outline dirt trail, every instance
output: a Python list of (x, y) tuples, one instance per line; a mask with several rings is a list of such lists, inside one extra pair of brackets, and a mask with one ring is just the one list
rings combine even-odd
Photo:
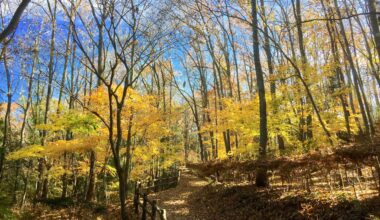
[(169, 220), (194, 219), (203, 219), (199, 217), (199, 212), (198, 207), (193, 203), (195, 202), (194, 198), (202, 188), (208, 184), (207, 181), (198, 177), (185, 168), (186, 169), (182, 169), (180, 179), (179, 185), (177, 187), (149, 195), (149, 198), (153, 199), (157, 199), (159, 207), (166, 209), (167, 213), (167, 217)]

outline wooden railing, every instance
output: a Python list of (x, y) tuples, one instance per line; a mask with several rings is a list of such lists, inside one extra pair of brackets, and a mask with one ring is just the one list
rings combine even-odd
[(175, 173), (170, 176), (166, 177), (163, 177), (155, 179), (151, 179), (143, 181), (139, 181), (139, 182), (141, 185), (139, 187), (142, 193), (146, 192), (148, 194), (152, 192), (157, 192), (165, 190), (171, 188), (176, 187), (180, 179), (180, 172), (178, 169)]
[[(147, 195), (148, 194), (144, 193), (135, 192), (134, 201), (134, 210), (136, 215), (138, 216), (139, 214), (139, 208), (140, 206), (142, 210), (141, 217), (142, 220), (146, 220), (148, 215), (150, 218), (154, 220), (155, 220), (158, 215), (160, 220), (167, 220), (166, 215), (166, 210), (161, 208), (157, 206), (157, 200), (149, 200)], [(142, 200), (141, 202), (141, 198), (142, 196)]]
[(148, 200), (148, 194), (153, 191), (153, 192), (157, 192), (174, 187), (179, 183), (180, 177), (180, 172), (178, 169), (173, 176), (151, 180), (145, 181), (138, 181), (135, 183), (134, 204), (134, 211), (137, 216), (139, 216), (139, 208), (142, 208), (141, 217), (142, 220), (146, 220), (148, 215), (152, 220), (156, 220), (158, 216), (160, 220), (166, 220), (166, 210), (161, 208), (157, 204), (157, 200)]

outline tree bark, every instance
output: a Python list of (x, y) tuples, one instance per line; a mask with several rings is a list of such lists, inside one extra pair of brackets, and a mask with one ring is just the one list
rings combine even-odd
[[(257, 85), (259, 96), (260, 120), (260, 138), (259, 155), (259, 159), (264, 160), (266, 159), (266, 155), (267, 141), (268, 138), (267, 133), (267, 113), (265, 95), (265, 88), (262, 68), (260, 58), (259, 40), (258, 31), (258, 22), (257, 7), (256, 0), (251, 0), (251, 7), (252, 12), (251, 12), (253, 20), (252, 24), (253, 46), (254, 58), (256, 74)], [(256, 186), (260, 187), (264, 187), (268, 186), (268, 179), (267, 172), (266, 168), (258, 168), (256, 176)]]
[[(368, 7), (369, 11), (369, 18), (371, 26), (372, 32), (374, 39), (377, 53), (380, 60), (380, 29), (378, 19), (376, 15), (376, 0), (367, 0)], [(378, 73), (376, 75), (377, 77), (375, 78), (379, 81), (378, 82), (380, 88), (380, 82)]]
[(18, 25), (18, 24), (23, 12), (31, 1), (32, 0), (23, 0), (18, 7), (15, 12), (11, 20), (8, 25), (0, 34), (0, 42), (3, 42), (6, 38), (8, 36), (13, 32), (15, 31)]
[[(359, 105), (361, 111), (362, 117), (366, 130), (366, 134), (369, 135), (371, 134), (370, 126), (365, 108), (362, 98), (362, 95), (360, 91), (359, 84), (359, 78), (357, 70), (354, 63), (352, 55), (350, 50), (349, 43), (347, 38), (342, 20), (339, 20), (338, 23), (340, 28), (340, 32), (343, 40), (343, 42), (341, 42), (347, 61), (348, 60), (352, 73), (354, 81), (354, 88), (358, 99)], [(334, 3), (337, 14), (339, 19), (341, 19), (342, 18), (339, 6), (337, 0), (334, 0)]]
[(95, 187), (95, 166), (96, 156), (94, 151), (90, 151), (90, 165), (89, 178), (89, 182), (88, 189), (86, 195), (86, 202), (90, 202), (93, 201), (94, 197)]
[[(328, 20), (326, 24), (330, 40), (331, 50), (336, 67), (335, 66), (336, 80), (338, 84), (338, 88), (341, 89), (343, 88), (345, 84), (344, 79), (342, 72), (339, 56), (338, 51), (338, 47), (336, 42), (334, 27), (334, 23)], [(351, 137), (351, 130), (349, 118), (350, 114), (347, 108), (348, 107), (346, 95), (340, 94), (339, 93), (339, 98), (341, 102), (341, 104), (343, 108), (343, 114), (344, 114), (346, 130), (349, 138)], [(324, 0), (321, 0), (322, 5), (325, 12), (325, 16), (328, 17), (328, 13), (324, 4)]]
[(7, 50), (7, 46), (4, 46), (2, 51), (4, 63), (4, 67), (6, 76), (7, 92), (7, 101), (5, 114), (4, 119), (4, 124), (3, 135), (2, 146), (0, 149), (0, 182), (2, 181), (3, 175), (3, 169), (5, 160), (5, 156), (9, 147), (8, 145), (9, 145), (11, 137), (10, 132), (11, 134), (11, 128), (10, 119), (11, 115), (12, 95), (12, 88), (11, 75), (8, 64)]

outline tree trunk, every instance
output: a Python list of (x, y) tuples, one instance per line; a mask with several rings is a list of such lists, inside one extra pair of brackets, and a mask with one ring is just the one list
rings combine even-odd
[(3, 48), (4, 70), (5, 68), (7, 87), (7, 102), (5, 114), (4, 119), (4, 124), (3, 135), (2, 146), (0, 149), (0, 182), (2, 181), (3, 175), (3, 168), (5, 160), (5, 156), (9, 147), (10, 140), (11, 136), (10, 134), (11, 130), (10, 119), (11, 115), (12, 95), (12, 89), (11, 74), (9, 70), (8, 64), (7, 51), (7, 46), (4, 46)]
[[(269, 31), (267, 21), (265, 5), (264, 0), (260, 0), (261, 4), (263, 20), (264, 24), (264, 42), (265, 40), (264, 46), (264, 50), (266, 54), (269, 74), (270, 80), (270, 91), (272, 99), (273, 107), (274, 107), (273, 114), (277, 114), (278, 109), (275, 103), (276, 95), (276, 83), (274, 78), (273, 80), (274, 74), (274, 68), (271, 49), (270, 46)], [(285, 150), (285, 143), (283, 137), (279, 134), (277, 135), (278, 149), (279, 149), (281, 153)]]
[(88, 189), (86, 195), (86, 202), (90, 202), (93, 201), (94, 197), (95, 187), (95, 167), (96, 155), (94, 151), (92, 150), (91, 149), (90, 156), (90, 163), (89, 180)]
[(128, 220), (129, 218), (127, 211), (126, 200), (127, 191), (126, 193), (126, 187), (123, 187), (126, 185), (126, 181), (124, 178), (124, 174), (122, 170), (120, 170), (118, 171), (119, 187), (119, 196), (121, 208), (121, 219), (124, 220)]
[(16, 10), (11, 20), (8, 25), (0, 34), (0, 42), (3, 42), (6, 38), (8, 36), (17, 28), (18, 24), (23, 12), (31, 1), (32, 0), (22, 0), (22, 1)]
[[(67, 174), (65, 173), (62, 176), (62, 192), (61, 197), (62, 199), (66, 198), (67, 194), (68, 182)], [(68, 169), (67, 162), (67, 152), (65, 152), (63, 156), (63, 160), (65, 172)]]
[[(253, 48), (255, 65), (256, 73), (257, 87), (259, 95), (260, 119), (260, 138), (259, 155), (259, 159), (265, 160), (266, 156), (267, 138), (268, 140), (267, 133), (267, 115), (265, 95), (265, 87), (264, 82), (263, 73), (260, 60), (260, 53), (259, 44), (257, 11), (256, 0), (251, 0), (251, 7), (253, 20), (252, 24), (253, 44)], [(268, 181), (267, 172), (266, 168), (258, 168), (256, 176), (256, 186), (260, 187), (264, 187), (268, 186)]]
[[(331, 51), (333, 55), (333, 59), (335, 63), (336, 67), (335, 69), (336, 75), (336, 80), (338, 84), (338, 88), (341, 89), (344, 87), (345, 83), (344, 78), (342, 72), (338, 51), (338, 47), (336, 41), (334, 28), (334, 24), (332, 21), (328, 21), (326, 24), (330, 40), (331, 47)], [(347, 108), (348, 107), (346, 95), (340, 94), (339, 95), (339, 99), (340, 99), (343, 110), (345, 121), (346, 130), (349, 138), (351, 137), (351, 130), (349, 118), (350, 114)], [(322, 5), (325, 12), (325, 16), (327, 17), (328, 16), (326, 8), (324, 4), (323, 0), (321, 0)]]
[[(348, 60), (350, 67), (351, 68), (354, 81), (354, 87), (358, 100), (363, 120), (366, 130), (366, 134), (369, 135), (370, 133), (370, 127), (366, 112), (362, 98), (362, 95), (360, 91), (359, 84), (359, 79), (357, 70), (354, 63), (352, 55), (350, 49), (349, 43), (347, 38), (342, 20), (339, 20), (338, 23), (340, 27), (340, 32), (343, 39), (343, 42), (341, 42), (347, 61)], [(342, 18), (339, 6), (337, 0), (334, 0), (334, 2), (337, 14), (339, 19), (341, 19)]]
[[(55, 40), (56, 22), (57, 0), (54, 0), (54, 4), (52, 9), (50, 2), (48, 0), (48, 6), (51, 18), (51, 24), (52, 28), (51, 33), (49, 57), (48, 70), (48, 82), (46, 98), (44, 117), (44, 124), (47, 124), (48, 120), (48, 115), (50, 108), (50, 103), (53, 91), (52, 85), (53, 81), (54, 73), (54, 62), (55, 52), (54, 54), (55, 46)], [(43, 198), (47, 198), (48, 192), (48, 181), (47, 177), (45, 177), (43, 173), (40, 173), (40, 175), (39, 176), (44, 179), (40, 181), (42, 185), (42, 192), (41, 197)], [(43, 130), (42, 134), (42, 138), (41, 140), (43, 146), (45, 143), (45, 139), (47, 134), (46, 130)], [(46, 166), (47, 161), (43, 158), (43, 159), (39, 160), (41, 166)], [(44, 169), (39, 169), (40, 172), (44, 171)]]
[[(296, 0), (295, 5), (294, 4), (294, 0), (292, 2), (294, 8), (294, 12), (296, 20), (297, 26), (296, 24), (297, 29), (298, 41), (301, 57), (301, 63), (302, 61), (301, 70), (303, 73), (307, 72), (308, 62), (306, 55), (306, 51), (305, 50), (303, 33), (302, 26), (301, 8), (301, 4), (300, 0)], [(313, 115), (309, 114), (306, 117), (306, 127), (307, 125), (306, 133), (304, 133), (303, 128), (303, 124), (301, 123), (301, 134), (303, 138), (302, 139), (303, 141), (308, 139), (312, 139), (313, 135), (312, 126), (312, 116)], [(302, 116), (301, 121), (302, 122), (305, 123), (304, 119)], [(301, 105), (304, 105), (304, 103), (301, 98)], [(304, 75), (304, 77), (307, 77), (307, 76)]]
[(17, 203), (17, 193), (19, 182), (19, 178), (18, 180), (19, 175), (20, 167), (21, 166), (20, 161), (16, 161), (15, 165), (16, 165), (15, 177), (13, 189), (13, 203)]
[[(369, 12), (369, 18), (375, 43), (376, 47), (376, 50), (379, 57), (380, 59), (380, 32), (379, 23), (376, 14), (376, 0), (367, 0)], [(379, 79), (379, 77), (377, 74), (377, 79)], [(380, 87), (380, 81), (378, 81), (379, 85)]]
[[(63, 71), (61, 80), (60, 85), (57, 107), (57, 111), (59, 114), (61, 102), (63, 94), (64, 86), (65, 85), (67, 69), (70, 51), (70, 40), (72, 36), (72, 28), (73, 24), (70, 22), (67, 35), (66, 42), (66, 46), (65, 50), (64, 57)], [(70, 13), (70, 20), (74, 19), (73, 18), (74, 11), (74, 7), (72, 7)], [(75, 51), (74, 52), (75, 54)]]

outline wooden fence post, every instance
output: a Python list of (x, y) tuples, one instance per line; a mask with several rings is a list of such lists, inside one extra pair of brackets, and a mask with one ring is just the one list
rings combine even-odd
[(151, 193), (152, 189), (153, 182), (152, 179), (149, 179), (148, 183), (147, 192), (150, 193)]
[(139, 200), (140, 190), (140, 186), (141, 186), (139, 182), (137, 181), (135, 185), (134, 201), (134, 205), (135, 213), (138, 214), (139, 210)]
[(177, 177), (176, 182), (174, 186), (177, 186), (178, 185), (180, 181), (180, 177), (181, 171), (179, 170), (177, 170), (176, 177), (176, 179)]
[(147, 214), (147, 199), (148, 201), (147, 196), (147, 195), (145, 192), (143, 195), (143, 209), (142, 216), (142, 220), (146, 220)]
[(158, 179), (155, 179), (154, 182), (154, 192), (158, 192), (159, 190), (158, 186), (159, 182)]
[(167, 220), (166, 213), (166, 209), (162, 209), (160, 215), (160, 219), (163, 220)]
[(152, 203), (151, 207), (152, 205), (151, 215), (151, 219), (154, 220), (156, 219), (157, 211), (157, 200), (153, 200)]

